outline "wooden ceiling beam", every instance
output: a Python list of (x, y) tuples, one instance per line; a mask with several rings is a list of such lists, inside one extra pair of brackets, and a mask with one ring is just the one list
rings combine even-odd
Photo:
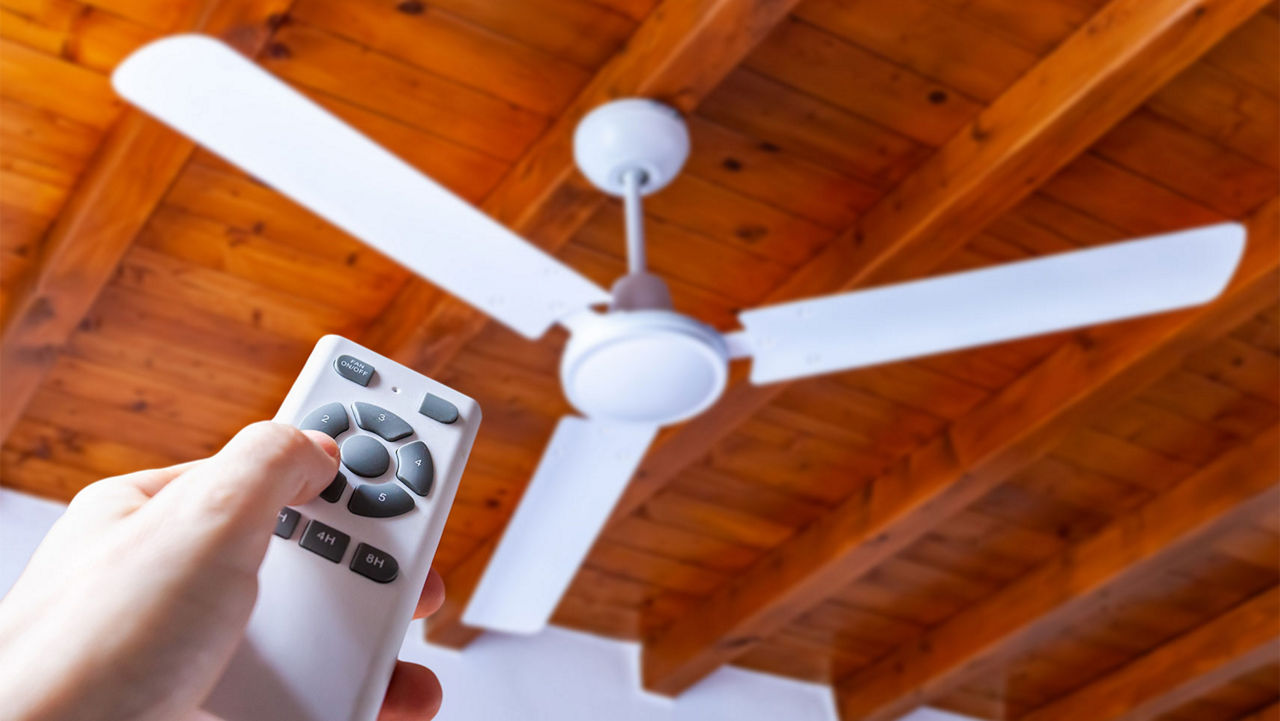
[[(665, 0), (651, 11), (620, 51), (607, 61), (479, 206), (484, 212), (550, 253), (562, 248), (605, 198), (579, 174), (573, 159), (573, 135), (579, 120), (597, 106), (619, 97), (638, 96), (659, 99), (685, 112), (691, 111), (788, 13), (798, 0)], [(488, 322), (488, 317), (415, 276), (410, 279), (364, 335), (363, 343), (430, 376), (440, 372)]]
[[(1162, 573), (1185, 564), (1188, 556), (1280, 504), (1280, 427), (1272, 426), (1134, 511), (1121, 516), (1095, 534), (1072, 545), (996, 593), (980, 601), (870, 667), (836, 684), (841, 718), (874, 721), (894, 719), (996, 670), (1002, 663), (1058, 635)], [(1074, 718), (1098, 718), (1083, 706), (1063, 705), (1082, 713)], [(1058, 711), (1046, 711), (1043, 720), (1073, 718)]]
[(889, 558), (1050, 450), (1065, 432), (1100, 410), (1122, 401), (1174, 368), (1187, 353), (1217, 338), (1274, 302), (1278, 294), (1277, 269), (1280, 265), (1280, 201), (1273, 199), (1251, 219), (1249, 243), (1235, 278), (1217, 302), (1195, 309), (1080, 331), (1042, 362), (946, 429), (940, 436), (906, 457), (888, 473), (871, 481), (863, 490), (799, 532), (644, 644), (643, 671), (645, 687), (663, 694), (677, 694)]
[(1022, 721), (1069, 721), (1085, 718), (1101, 721), (1135, 721), (1160, 717), (1207, 693), (1280, 658), (1280, 589), (1274, 588), (1257, 595), (1202, 626), (1172, 640), (1093, 683), (1022, 717)]
[[(6, 440), (60, 353), (115, 272), (118, 265), (195, 149), (192, 143), (134, 108), (126, 108), (109, 130), (47, 234), (37, 266), (24, 286), (17, 292), (0, 341), (0, 425), (0, 443)], [(218, 36), (252, 57), (262, 49), (293, 0), (204, 0), (193, 4), (174, 30), (198, 31)]]
[(1280, 721), (1280, 702), (1276, 702), (1267, 706), (1244, 715), (1235, 721)]
[[(637, 96), (656, 98), (688, 113), (785, 17), (798, 0), (665, 0), (649, 14), (621, 51), (608, 61), (546, 132), (526, 153), (480, 206), (485, 212), (551, 253), (565, 244), (605, 198), (578, 175), (572, 153), (572, 135), (580, 118), (596, 106), (618, 97)], [(428, 375), (438, 374), (487, 323), (487, 317), (416, 278), (412, 277), (362, 339), (365, 344)], [(462, 613), (497, 543), (493, 538), (474, 551), (445, 580), (450, 592), (445, 605), (427, 626), (427, 638), (434, 643), (461, 649), (481, 632), (461, 625)]]

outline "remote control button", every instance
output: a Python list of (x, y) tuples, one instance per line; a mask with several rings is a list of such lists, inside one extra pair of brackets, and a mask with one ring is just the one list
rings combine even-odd
[(350, 540), (349, 536), (316, 520), (312, 520), (307, 524), (300, 541), (302, 547), (336, 563), (340, 561)]
[(398, 416), (376, 405), (356, 401), (353, 406), (356, 423), (362, 429), (373, 432), (387, 441), (395, 441), (412, 434), (413, 430), (411, 426)]
[(357, 475), (361, 475), (370, 478), (385, 474), (392, 458), (382, 444), (365, 435), (353, 435), (342, 443), (342, 462)]
[(296, 510), (285, 507), (278, 512), (277, 519), (277, 523), (274, 531), (275, 535), (287, 539), (291, 537), (297, 525), (300, 515)]
[(336, 503), (341, 497), (347, 486), (347, 481), (344, 475), (339, 471), (333, 480), (320, 494), (320, 498), (330, 503)]
[(410, 495), (393, 481), (380, 484), (367, 484), (359, 486), (353, 491), (348, 503), (348, 510), (355, 515), (377, 518), (393, 517), (412, 511), (415, 505)]
[(423, 441), (414, 441), (397, 450), (397, 467), (396, 476), (419, 496), (426, 496), (431, 491), (434, 475), (434, 467), (432, 457), (428, 448)]
[(459, 413), (455, 405), (435, 395), (427, 393), (420, 406), (419, 413), (443, 424), (452, 424), (458, 419)]
[(358, 475), (365, 477), (375, 477), (385, 473), (389, 466), (390, 459), (389, 454), (383, 445), (369, 436), (357, 435), (347, 439), (342, 445), (340, 454), (342, 462), (352, 471)]
[(374, 372), (374, 367), (350, 355), (341, 355), (334, 362), (334, 368), (339, 375), (361, 386), (368, 386)]
[(301, 422), (298, 427), (303, 430), (316, 430), (321, 431), (335, 438), (349, 429), (349, 422), (346, 412), (341, 403), (334, 402), (322, 406), (309, 413)]
[(379, 583), (390, 583), (398, 576), (398, 564), (389, 554), (365, 543), (361, 543), (357, 546), (350, 565), (351, 570)]

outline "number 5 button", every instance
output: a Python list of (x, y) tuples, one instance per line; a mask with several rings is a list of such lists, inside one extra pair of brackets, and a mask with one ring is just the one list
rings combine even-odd
[(421, 441), (415, 441), (397, 449), (397, 465), (396, 476), (419, 496), (425, 496), (429, 494), (432, 486), (434, 475), (434, 468), (431, 454), (425, 443)]
[(377, 518), (385, 518), (397, 516), (414, 510), (414, 503), (410, 495), (392, 481), (379, 484), (364, 484), (355, 489), (348, 503), (348, 510), (355, 515)]

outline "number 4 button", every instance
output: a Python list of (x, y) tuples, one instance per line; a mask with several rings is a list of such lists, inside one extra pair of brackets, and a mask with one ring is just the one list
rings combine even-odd
[(427, 496), (430, 492), (434, 477), (434, 468), (431, 454), (425, 443), (421, 441), (415, 441), (400, 448), (397, 452), (397, 464), (396, 477), (420, 496)]

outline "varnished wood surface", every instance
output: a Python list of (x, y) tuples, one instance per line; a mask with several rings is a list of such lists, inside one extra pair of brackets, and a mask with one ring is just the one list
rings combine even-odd
[[(675, 691), (724, 662), (837, 685), (850, 717), (927, 702), (989, 718), (1058, 718), (1105, 706), (1117, 718), (1276, 719), (1280, 661), (1238, 645), (1200, 654), (1197, 641), (1280, 584), (1280, 511), (1226, 503), (1221, 531), (1186, 554), (1147, 549), (1142, 557), (1169, 559), (1136, 589), (1123, 584), (1062, 626), (1051, 605), (1018, 605), (1025, 615), (992, 613), (1026, 589), (1070, 582), (1063, 565), (1231, 458), (1273, 463), (1260, 449), (1280, 419), (1280, 313), (1274, 297), (1275, 202), (1280, 186), (1280, 17), (1274, 3), (1069, 0), (836, 0), (713, 2), (709, 0), (345, 1), (0, 0), (0, 310), (6, 319), (0, 483), (61, 500), (100, 476), (207, 455), (244, 423), (271, 415), (317, 335), (337, 331), (409, 360), (481, 400), (486, 418), (437, 558), (452, 597), (429, 635), (459, 647), (475, 636), (458, 623), (465, 600), (565, 405), (556, 379), (561, 333), (531, 344), (490, 323), (203, 150), (125, 143), (140, 128), (110, 91), (106, 74), (131, 48), (174, 29), (208, 22), (261, 49), (260, 62), (469, 201), (480, 204), (606, 286), (625, 268), (619, 206), (593, 193), (567, 163), (566, 139), (576, 116), (614, 94), (655, 93), (687, 112), (695, 148), (683, 176), (647, 204), (650, 265), (669, 279), (679, 309), (729, 330), (737, 310), (779, 298), (987, 265), (1259, 213), (1250, 286), (1194, 317), (1209, 318), (1183, 336), (1192, 315), (1172, 315), (806, 380), (756, 395), (733, 390), (712, 413), (664, 433), (555, 614), (555, 623), (702, 658)], [(933, 459), (960, 480), (954, 503), (910, 508), (911, 535), (883, 552), (848, 540), (858, 572), (787, 575), (769, 570), (884, 489), (916, 495)], [(1035, 413), (1053, 432), (1011, 465), (981, 450)], [(1126, 359), (1141, 360), (1096, 403), (1064, 403), (1074, 384)], [(787, 613), (762, 627), (708, 613), (739, 594)], [(1094, 551), (1099, 565), (1123, 578), (1133, 559)], [(1175, 510), (1169, 530), (1216, 510)], [(1005, 626), (964, 630), (984, 609)]]

